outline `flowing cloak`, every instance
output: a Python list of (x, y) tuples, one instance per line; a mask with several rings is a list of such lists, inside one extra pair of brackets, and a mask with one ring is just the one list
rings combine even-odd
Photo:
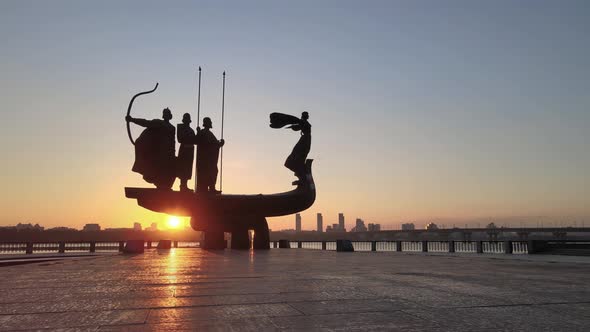
[(197, 132), (195, 139), (195, 142), (197, 146), (197, 185), (201, 188), (207, 188), (211, 186), (215, 186), (218, 170), (217, 164), (218, 162), (219, 152), (221, 144), (209, 129), (205, 128)]
[(171, 188), (175, 178), (175, 128), (171, 124), (159, 119), (150, 120), (136, 119), (136, 123), (147, 128), (141, 134), (136, 141), (135, 146), (135, 162), (133, 166), (132, 171), (142, 174), (145, 181), (155, 184), (159, 188)]
[(295, 131), (301, 131), (301, 137), (294, 147), (291, 153), (287, 158), (284, 165), (298, 176), (305, 174), (305, 161), (310, 150), (311, 146), (311, 126), (309, 122), (291, 115), (280, 113), (270, 113), (270, 128), (283, 128), (284, 126), (291, 125), (288, 127)]
[(177, 160), (177, 177), (181, 179), (191, 179), (192, 175), (194, 155), (194, 151), (195, 133), (193, 129), (189, 125), (185, 124), (177, 124), (177, 139), (180, 144)]
[(280, 113), (275, 112), (270, 114), (270, 127), (277, 129), (285, 127), (283, 126), (298, 124), (300, 120), (300, 119), (294, 116), (286, 114)]

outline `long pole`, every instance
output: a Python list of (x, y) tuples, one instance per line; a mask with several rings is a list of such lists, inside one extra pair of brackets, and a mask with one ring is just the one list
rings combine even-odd
[[(224, 70), (223, 74), (223, 78), (222, 97), (222, 113), (221, 134), (221, 138), (223, 141), (224, 133), (224, 107), (225, 87), (225, 80), (226, 74)], [(220, 191), (222, 191), (222, 187), (223, 181), (222, 183), (223, 175), (223, 145), (221, 148), (221, 153), (220, 160), (221, 158), (220, 165)]]
[[(197, 110), (197, 126), (199, 126), (200, 118), (200, 105), (201, 85), (201, 68), (199, 65), (198, 72), (198, 89)], [(195, 153), (195, 158), (194, 185), (194, 190), (196, 193), (197, 189), (197, 160), (196, 155)]]
[(201, 68), (199, 65), (198, 72), (198, 91), (197, 110), (197, 126), (199, 125), (200, 119), (200, 103), (201, 85)]

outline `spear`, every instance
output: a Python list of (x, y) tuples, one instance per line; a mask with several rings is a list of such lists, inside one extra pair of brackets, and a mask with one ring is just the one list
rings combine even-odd
[(200, 105), (201, 79), (201, 68), (199, 65), (198, 72), (198, 91), (197, 110), (197, 125), (199, 125), (200, 117)]
[[(199, 65), (198, 72), (198, 88), (197, 109), (197, 126), (199, 126), (200, 116), (200, 104), (201, 84), (201, 68)], [(195, 169), (194, 173), (195, 180), (194, 178), (195, 183), (194, 187), (195, 193), (197, 190), (197, 159), (195, 155)]]
[[(225, 78), (226, 74), (224, 70), (223, 74), (222, 101), (222, 113), (221, 134), (221, 138), (223, 141), (224, 133), (224, 107), (225, 87)], [(222, 187), (223, 181), (222, 183), (223, 175), (223, 146), (221, 147), (221, 151), (220, 160), (221, 158), (220, 165), (220, 191), (222, 191)]]

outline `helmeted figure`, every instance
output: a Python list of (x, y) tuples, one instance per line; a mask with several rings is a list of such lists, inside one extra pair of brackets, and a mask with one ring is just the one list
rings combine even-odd
[(162, 120), (158, 119), (148, 120), (127, 116), (126, 120), (130, 122), (146, 128), (140, 135), (135, 142), (135, 162), (133, 166), (132, 171), (142, 174), (145, 181), (155, 184), (158, 189), (170, 189), (172, 186), (176, 177), (175, 136), (175, 128), (169, 121), (173, 118), (170, 110), (167, 107), (162, 114)]
[(224, 145), (224, 140), (218, 140), (211, 131), (212, 126), (212, 122), (210, 118), (206, 117), (203, 120), (203, 129), (197, 126), (197, 133), (195, 139), (195, 143), (197, 146), (197, 192), (211, 192), (218, 193), (215, 188), (218, 171), (217, 162), (218, 164), (219, 152), (220, 148)]
[[(301, 135), (300, 138), (292, 150), (291, 154), (287, 158), (284, 164), (287, 168), (294, 172), (299, 179), (305, 174), (305, 162), (311, 147), (311, 124), (308, 122), (309, 116), (308, 112), (303, 112), (300, 119), (290, 115), (279, 113), (274, 113), (270, 114), (271, 128), (281, 128), (287, 125), (290, 125), (285, 128), (290, 128), (295, 131), (300, 131)], [(297, 180), (294, 184), (298, 184)]]
[(177, 176), (180, 180), (180, 191), (188, 191), (190, 190), (187, 185), (188, 180), (192, 178), (194, 155), (195, 131), (190, 127), (191, 119), (189, 112), (183, 115), (182, 123), (177, 125), (177, 139), (180, 144), (177, 161)]

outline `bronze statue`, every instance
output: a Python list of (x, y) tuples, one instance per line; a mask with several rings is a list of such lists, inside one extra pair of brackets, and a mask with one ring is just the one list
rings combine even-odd
[(203, 129), (197, 126), (197, 133), (195, 139), (195, 143), (197, 146), (197, 192), (203, 192), (220, 193), (215, 188), (217, 179), (218, 169), (217, 165), (219, 156), (219, 150), (225, 143), (223, 139), (219, 141), (211, 131), (212, 125), (212, 120), (208, 117), (203, 118)]
[[(254, 230), (253, 249), (270, 249), (270, 238), (267, 217), (283, 216), (303, 211), (314, 203), (316, 196), (316, 189), (311, 170), (312, 160), (305, 159), (310, 150), (311, 140), (311, 126), (308, 121), (308, 115), (305, 111), (300, 119), (290, 115), (275, 113), (270, 115), (272, 128), (281, 128), (285, 126), (301, 133), (300, 139), (285, 162), (286, 166), (298, 176), (295, 189), (285, 192), (269, 194), (242, 194), (206, 195), (187, 192), (186, 183), (191, 174), (189, 165), (194, 152), (183, 152), (186, 146), (190, 147), (191, 143), (198, 145), (197, 158), (197, 192), (209, 192), (220, 193), (215, 190), (218, 170), (217, 163), (224, 141), (218, 140), (211, 131), (212, 123), (209, 118), (203, 119), (203, 129), (197, 127), (197, 133), (191, 141), (190, 116), (184, 115), (182, 124), (178, 125), (178, 139), (181, 145), (179, 152), (180, 165), (176, 167), (176, 159), (174, 155), (174, 141), (175, 129), (169, 122), (172, 116), (169, 110), (163, 111), (163, 120), (153, 120), (135, 119), (129, 116), (134, 99), (139, 96), (154, 92), (158, 85), (153, 90), (138, 93), (131, 99), (127, 112), (127, 128), (130, 141), (136, 145), (136, 160), (133, 170), (141, 173), (148, 182), (155, 183), (157, 187), (169, 189), (177, 176), (181, 178), (181, 192), (151, 188), (125, 188), (125, 196), (137, 200), (137, 204), (151, 211), (189, 217), (191, 226), (195, 230), (203, 232), (204, 236), (202, 247), (208, 249), (225, 249), (224, 233), (231, 232), (231, 249), (250, 249), (249, 230)], [(146, 127), (136, 144), (133, 140), (129, 126), (130, 121)], [(223, 100), (222, 102), (222, 125), (223, 123)]]
[(130, 115), (126, 115), (126, 121), (146, 128), (140, 135), (135, 143), (135, 161), (132, 170), (143, 175), (143, 179), (149, 183), (154, 183), (158, 189), (171, 189), (176, 176), (175, 171), (175, 128), (170, 122), (172, 115), (170, 109), (164, 108), (162, 115), (162, 120), (158, 119), (149, 120), (131, 117)]
[(300, 119), (296, 118), (295, 116), (279, 113), (274, 113), (270, 114), (271, 128), (282, 128), (285, 126), (295, 131), (300, 131), (300, 138), (292, 150), (291, 154), (287, 158), (284, 164), (287, 168), (294, 172), (295, 176), (297, 176), (299, 180), (292, 183), (296, 186), (306, 173), (305, 164), (306, 159), (311, 147), (311, 124), (308, 122), (309, 116), (308, 112), (303, 112)]
[(177, 176), (180, 180), (180, 191), (190, 191), (187, 185), (188, 180), (192, 177), (193, 168), (194, 152), (195, 134), (194, 130), (190, 127), (191, 119), (189, 112), (183, 115), (182, 123), (177, 125), (177, 138), (180, 145), (177, 160)]

